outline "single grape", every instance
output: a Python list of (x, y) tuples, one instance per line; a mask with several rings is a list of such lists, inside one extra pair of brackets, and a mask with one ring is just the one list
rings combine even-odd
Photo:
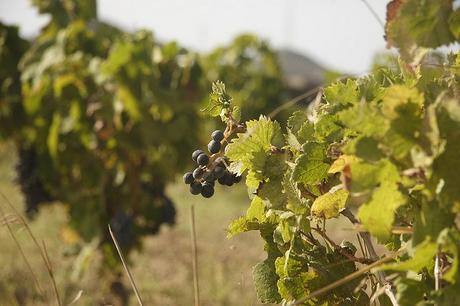
[(233, 175), (226, 171), (222, 177), (218, 179), (218, 181), (221, 185), (232, 186), (234, 181), (233, 179)]
[(210, 153), (214, 154), (219, 152), (221, 148), (221, 143), (217, 141), (213, 140), (211, 140), (208, 145), (208, 149)]
[(242, 177), (240, 176), (234, 175), (234, 180), (233, 178), (234, 183), (239, 183), (241, 181)]
[(207, 155), (203, 153), (201, 154), (197, 157), (197, 163), (202, 166), (206, 166), (208, 164), (209, 160), (209, 159), (208, 155)]
[(222, 175), (219, 179), (218, 177), (218, 181), (221, 185), (225, 185), (226, 179), (225, 172), (224, 175)]
[(213, 171), (213, 173), (214, 177), (218, 179), (222, 177), (225, 173), (225, 168), (220, 166), (216, 166)]
[(232, 186), (234, 183), (234, 176), (232, 174), (228, 173), (226, 176), (225, 183), (225, 185), (230, 186)]
[(190, 191), (193, 195), (197, 195), (201, 193), (202, 189), (202, 184), (199, 182), (192, 182), (190, 185)]
[(201, 194), (203, 197), (208, 198), (212, 197), (212, 196), (214, 193), (214, 186), (206, 182), (202, 185)]
[(193, 172), (193, 178), (197, 180), (201, 179), (204, 173), (204, 169), (200, 168), (196, 168)]
[(183, 179), (185, 184), (191, 184), (194, 180), (194, 178), (192, 172), (188, 172), (184, 174)]
[(192, 159), (194, 162), (198, 162), (197, 161), (198, 156), (204, 153), (204, 151), (200, 150), (195, 150), (192, 154)]
[(211, 135), (212, 139), (218, 142), (222, 141), (224, 138), (224, 134), (223, 132), (219, 130), (215, 130)]

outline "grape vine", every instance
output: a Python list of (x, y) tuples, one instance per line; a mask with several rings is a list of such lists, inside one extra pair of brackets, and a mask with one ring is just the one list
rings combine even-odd
[[(460, 9), (455, 9), (452, 1), (393, 0), (389, 4), (385, 30), (388, 45), (399, 50), (398, 66), (380, 66), (366, 76), (340, 80), (321, 89), (318, 101), (306, 110), (295, 111), (283, 125), (265, 116), (242, 122), (239, 106), (245, 102), (234, 103), (223, 83), (215, 82), (206, 111), (212, 117), (220, 117), (226, 125), (224, 158), (227, 171), (237, 176), (244, 175), (251, 199), (246, 215), (233, 221), (228, 228), (229, 237), (248, 231), (258, 231), (265, 242), (266, 259), (254, 267), (254, 280), (259, 300), (264, 303), (282, 303), (286, 305), (460, 305), (460, 271), (459, 267), (460, 241), (460, 182), (458, 174), (460, 167), (460, 74), (459, 69), (460, 53), (443, 54), (434, 48), (460, 41)], [(358, 234), (357, 241), (337, 241), (330, 235), (328, 226), (333, 218), (345, 219)], [(376, 251), (375, 242), (386, 248), (384, 252)]]

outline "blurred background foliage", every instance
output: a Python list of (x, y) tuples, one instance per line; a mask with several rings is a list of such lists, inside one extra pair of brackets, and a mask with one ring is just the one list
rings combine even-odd
[(229, 44), (206, 54), (193, 53), (174, 42), (158, 42), (150, 31), (142, 30), (130, 33), (97, 19), (96, 0), (61, 1), (55, 0), (33, 0), (40, 13), (50, 15), (49, 22), (31, 42), (20, 38), (16, 27), (0, 24), (0, 80), (1, 84), (0, 113), (2, 123), (0, 127), (1, 139), (13, 141), (18, 152), (17, 177), (25, 197), (27, 214), (32, 217), (43, 203), (59, 202), (64, 204), (69, 215), (68, 239), (77, 252), (88, 242), (96, 240), (105, 255), (108, 266), (116, 266), (117, 260), (105, 227), (110, 223), (123, 248), (127, 250), (140, 246), (139, 237), (157, 232), (162, 224), (174, 224), (176, 214), (173, 202), (165, 193), (165, 188), (190, 162), (190, 152), (206, 140), (205, 136), (210, 127), (203, 124), (199, 112), (207, 100), (210, 84), (217, 79), (224, 79), (236, 100), (248, 117), (268, 112), (280, 105), (288, 95), (277, 56), (267, 43), (251, 35), (242, 35)]

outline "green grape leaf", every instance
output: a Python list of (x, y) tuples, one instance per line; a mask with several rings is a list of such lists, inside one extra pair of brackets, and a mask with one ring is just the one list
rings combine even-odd
[(251, 204), (246, 213), (246, 219), (249, 220), (256, 220), (259, 222), (263, 222), (266, 220), (265, 213), (265, 205), (263, 201), (260, 197), (256, 196), (252, 199)]
[(262, 303), (280, 303), (281, 298), (278, 292), (277, 286), (278, 276), (275, 272), (274, 262), (270, 257), (264, 261), (259, 263), (254, 267), (253, 272), (254, 283), (258, 299)]
[(286, 141), (289, 146), (290, 146), (291, 150), (301, 151), (302, 150), (302, 146), (298, 139), (292, 131), (288, 128), (286, 137)]
[[(294, 237), (296, 229), (296, 226), (295, 219), (291, 218), (285, 219), (281, 218), (277, 227), (275, 228), (274, 237), (275, 242), (281, 245), (283, 245), (286, 243), (290, 242)], [(278, 241), (277, 237), (281, 237)]]
[(350, 163), (351, 173), (351, 192), (360, 192), (367, 191), (376, 187), (382, 182), (391, 183), (395, 183), (400, 181), (400, 176), (397, 167), (387, 159), (383, 159), (376, 163), (371, 163), (365, 162), (361, 160), (355, 160)]
[(324, 115), (320, 116), (314, 126), (315, 130), (315, 138), (320, 141), (339, 141), (343, 136), (344, 131), (343, 126), (339, 125), (338, 118), (336, 115), (326, 114), (322, 114)]
[(279, 208), (284, 207), (287, 199), (286, 196), (283, 192), (283, 188), (282, 184), (283, 180), (283, 177), (278, 176), (276, 177), (271, 177), (268, 181), (261, 184), (257, 193), (259, 197), (263, 199), (268, 201), (269, 208)]
[(241, 108), (238, 106), (234, 106), (232, 110), (232, 116), (234, 121), (239, 122), (240, 122), (241, 118)]
[(300, 190), (298, 188), (296, 183), (291, 179), (292, 175), (292, 171), (286, 171), (282, 184), (284, 192), (287, 198), (286, 208), (290, 210), (299, 215), (306, 213), (309, 209), (309, 201), (302, 197)]
[(422, 127), (422, 112), (424, 104), (424, 96), (415, 88), (399, 85), (395, 85), (387, 88), (383, 101), (382, 108), (382, 112), (387, 118), (391, 120), (390, 127), (384, 137), (384, 143), (388, 149), (395, 158), (400, 160), (405, 158), (410, 152), (413, 147), (417, 144), (419, 132)]
[(312, 205), (311, 210), (311, 214), (315, 216), (328, 219), (337, 217), (340, 213), (345, 207), (346, 202), (348, 198), (348, 190), (340, 189), (335, 191), (326, 193), (316, 198)]
[(303, 125), (307, 122), (308, 122), (308, 118), (307, 114), (303, 111), (295, 111), (288, 120), (287, 123), (287, 127), (291, 130), (293, 134), (297, 135), (297, 134)]
[(296, 160), (294, 170), (292, 174), (292, 179), (297, 182), (302, 183), (307, 185), (312, 184), (317, 184), (327, 177), (328, 170), (330, 165), (325, 162), (326, 156), (326, 146), (321, 143), (308, 143), (303, 146), (304, 152), (300, 157)]
[(425, 241), (421, 243), (415, 248), (415, 252), (412, 258), (402, 262), (389, 264), (385, 265), (380, 268), (381, 270), (404, 271), (411, 271), (418, 272), (425, 268), (432, 267), (434, 264), (434, 257), (438, 251), (438, 247), (436, 243), (431, 241), (430, 239), (426, 239)]
[(297, 138), (300, 144), (303, 144), (308, 141), (313, 142), (315, 139), (315, 128), (313, 124), (311, 122), (307, 121), (301, 126), (297, 134)]
[(278, 257), (275, 262), (275, 267), (277, 275), (281, 278), (288, 277), (294, 277), (299, 275), (299, 274), (308, 270), (308, 265), (304, 262), (294, 259), (285, 255), (286, 256)]
[(457, 187), (460, 185), (460, 177), (455, 169), (460, 169), (460, 159), (458, 155), (460, 151), (460, 141), (456, 141), (460, 136), (460, 107), (458, 101), (454, 101), (447, 99), (441, 103), (441, 107), (438, 111), (438, 122), (441, 138), (450, 140), (445, 145), (441, 154), (434, 159), (433, 166), (433, 175), (432, 179), (435, 192), (441, 205), (453, 211), (459, 211), (460, 205), (460, 188)]
[[(224, 82), (217, 81), (212, 84), (212, 91), (210, 95), (209, 102), (208, 104), (202, 111), (211, 116), (216, 117), (222, 114), (223, 111), (230, 108), (232, 101), (231, 96), (227, 93), (226, 88)], [(238, 110), (236, 111), (238, 114)]]
[(261, 228), (261, 224), (257, 221), (250, 221), (245, 217), (241, 217), (237, 219), (232, 221), (229, 225), (227, 231), (227, 238), (230, 238), (238, 234), (254, 230), (258, 230)]
[(424, 282), (408, 278), (400, 278), (396, 280), (396, 288), (398, 304), (402, 306), (409, 306), (418, 305), (417, 302), (424, 301), (424, 293), (428, 291), (428, 288)]
[(332, 104), (340, 104), (344, 105), (355, 104), (360, 101), (359, 91), (357, 82), (351, 79), (347, 79), (346, 82), (338, 82), (328, 86), (324, 90), (324, 94), (326, 101)]
[(357, 157), (366, 161), (374, 162), (379, 160), (385, 156), (379, 148), (379, 142), (373, 138), (365, 136), (361, 136), (356, 138), (351, 141), (344, 147), (343, 151), (347, 154), (353, 154)]
[(413, 239), (413, 245), (417, 245), (422, 242), (427, 238), (425, 237), (430, 237), (433, 241), (437, 239), (438, 236), (444, 228), (448, 228), (454, 225), (454, 221), (455, 215), (449, 211), (439, 206), (434, 200), (433, 202), (423, 203), (421, 209), (417, 213), (415, 217), (415, 221)]
[(259, 196), (255, 196), (251, 202), (251, 204), (247, 210), (245, 216), (232, 221), (228, 227), (227, 233), (227, 237), (230, 238), (238, 234), (249, 231), (256, 230), (261, 230), (268, 229), (272, 227), (276, 219), (274, 216), (269, 218), (265, 216), (266, 204)]
[(289, 300), (297, 299), (305, 296), (311, 289), (307, 287), (308, 283), (317, 277), (316, 273), (312, 271), (308, 272), (308, 265), (304, 262), (294, 259), (286, 254), (285, 255), (276, 259), (275, 264), (276, 272), (279, 277), (277, 284), (279, 292), (284, 299)]
[(399, 190), (395, 183), (385, 182), (373, 192), (371, 200), (367, 203), (360, 207), (358, 214), (360, 220), (367, 230), (374, 236), (383, 241), (384, 241), (390, 237), (396, 209), (405, 204), (406, 200)]
[(377, 103), (370, 103), (358, 104), (352, 107), (342, 111), (337, 114), (340, 122), (342, 124), (348, 128), (361, 134), (366, 136), (373, 137), (379, 137), (383, 136), (389, 127), (389, 121), (380, 113), (376, 104)]
[(233, 139), (231, 143), (226, 148), (226, 156), (232, 161), (238, 161), (242, 163), (242, 172), (246, 169), (251, 168), (255, 154), (263, 152), (268, 152), (273, 146), (278, 147), (282, 147), (284, 143), (284, 138), (282, 134), (280, 124), (265, 117), (261, 116), (259, 120), (252, 120), (247, 122), (247, 131), (244, 133), (240, 133), (237, 138)]

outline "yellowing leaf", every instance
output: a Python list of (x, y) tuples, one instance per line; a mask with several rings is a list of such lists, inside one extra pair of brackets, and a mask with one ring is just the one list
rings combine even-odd
[(117, 97), (122, 103), (123, 107), (133, 120), (138, 120), (141, 118), (141, 114), (139, 109), (138, 106), (138, 102), (136, 98), (133, 94), (127, 87), (121, 86), (120, 86), (117, 92)]
[(417, 88), (410, 88), (406, 86), (400, 85), (395, 85), (388, 88), (385, 93), (383, 100), (382, 112), (389, 118), (393, 119), (399, 116), (401, 112), (401, 108), (405, 108), (412, 107), (411, 112), (415, 112), (416, 114), (420, 114), (423, 106), (424, 99), (423, 94), (418, 91)]
[(327, 219), (333, 218), (337, 217), (344, 208), (345, 208), (349, 193), (345, 189), (340, 189), (333, 192), (329, 192), (322, 195), (317, 198), (313, 203), (311, 209), (311, 214), (318, 217), (323, 217)]
[(341, 172), (345, 167), (345, 166), (357, 161), (358, 161), (358, 158), (356, 156), (343, 154), (337, 159), (336, 159), (330, 167), (328, 171), (328, 173), (332, 173), (330, 174)]
[(52, 123), (49, 129), (47, 140), (48, 149), (50, 154), (53, 158), (57, 157), (59, 141), (59, 135), (61, 123), (62, 119), (59, 113), (54, 113)]

